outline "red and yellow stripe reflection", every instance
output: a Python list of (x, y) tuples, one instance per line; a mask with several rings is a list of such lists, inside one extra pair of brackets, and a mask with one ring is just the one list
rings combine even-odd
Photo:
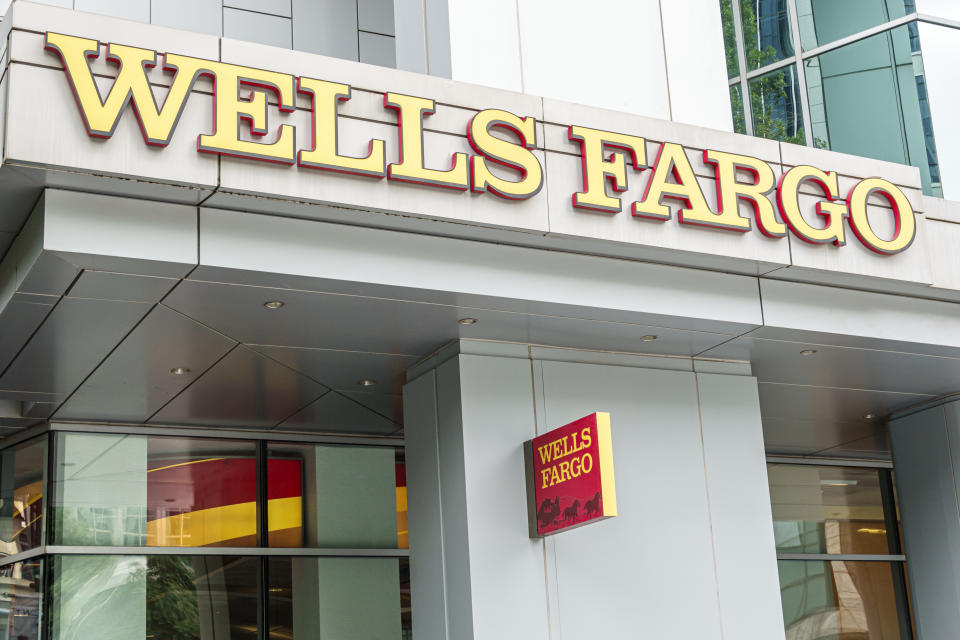
[[(209, 458), (184, 462), (176, 460), (155, 461), (155, 466), (147, 471), (147, 546), (256, 546), (256, 461), (251, 458)], [(271, 459), (268, 463), (268, 531), (272, 544), (275, 536), (300, 539), (302, 528), (302, 465), (299, 460)]]

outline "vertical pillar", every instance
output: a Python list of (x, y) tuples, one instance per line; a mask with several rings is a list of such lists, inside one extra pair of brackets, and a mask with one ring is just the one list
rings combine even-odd
[[(729, 366), (725, 373), (695, 373), (692, 360), (594, 353), (465, 341), (451, 347), (411, 373), (404, 394), (414, 636), (451, 639), (518, 637), (546, 640), (632, 636), (639, 628), (650, 637), (698, 637), (773, 640), (784, 636), (756, 380)], [(596, 411), (610, 411), (619, 516), (542, 539), (529, 538), (522, 443), (527, 439)]]
[(960, 505), (957, 500), (960, 489), (960, 402), (954, 401), (891, 421), (890, 429), (907, 565), (917, 636), (918, 640), (931, 640), (955, 636), (960, 624)]

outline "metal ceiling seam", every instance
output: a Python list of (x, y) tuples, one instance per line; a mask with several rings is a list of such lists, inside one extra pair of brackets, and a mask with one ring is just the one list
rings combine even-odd
[(148, 423), (163, 410), (187, 390), (195, 384), (237, 348), (241, 343), (234, 341), (235, 344), (200, 373), (177, 393), (164, 403), (155, 411), (144, 420), (144, 423)]

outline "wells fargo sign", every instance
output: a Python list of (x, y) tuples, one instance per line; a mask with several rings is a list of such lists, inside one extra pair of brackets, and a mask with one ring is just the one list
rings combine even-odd
[[(162, 147), (169, 143), (195, 82), (202, 75), (214, 79), (214, 132), (198, 132), (197, 148), (200, 152), (250, 158), (301, 167), (480, 193), (488, 193), (512, 200), (536, 197), (544, 183), (544, 170), (532, 150), (536, 145), (535, 119), (496, 109), (481, 109), (469, 122), (466, 133), (474, 153), (454, 153), (449, 170), (425, 167), (423, 148), (423, 121), (437, 109), (433, 99), (388, 92), (384, 93), (383, 108), (395, 112), (398, 131), (398, 162), (387, 164), (386, 141), (372, 138), (364, 157), (341, 156), (337, 147), (338, 103), (351, 99), (350, 85), (169, 53), (163, 54), (162, 68), (174, 76), (161, 106), (156, 102), (145, 71), (157, 65), (158, 54), (151, 50), (109, 43), (105, 57), (119, 65), (118, 75), (104, 98), (97, 89), (88, 61), (100, 57), (100, 43), (92, 39), (47, 32), (45, 47), (58, 53), (90, 136), (111, 138), (128, 103), (132, 105), (147, 144)], [(709, 149), (703, 151), (701, 162), (715, 174), (717, 194), (716, 211), (709, 206), (695, 177), (694, 169), (681, 144), (663, 141), (655, 157), (648, 157), (644, 137), (571, 125), (567, 137), (580, 145), (582, 180), (578, 190), (571, 192), (572, 207), (614, 214), (628, 208), (634, 217), (662, 223), (673, 217), (665, 201), (679, 202), (678, 223), (703, 226), (739, 233), (756, 229), (770, 238), (782, 238), (789, 232), (807, 243), (845, 245), (847, 226), (867, 249), (888, 256), (909, 248), (916, 233), (914, 211), (903, 191), (879, 176), (859, 180), (845, 195), (840, 192), (837, 172), (809, 166), (793, 166), (777, 180), (771, 166), (757, 158)], [(267, 94), (275, 96), (280, 112), (293, 112), (298, 93), (312, 100), (312, 142), (309, 148), (296, 148), (294, 125), (269, 126)], [(894, 232), (883, 237), (873, 229), (866, 204), (874, 193), (889, 202)], [(818, 190), (815, 225), (803, 216), (798, 193), (805, 183)], [(641, 199), (624, 203), (628, 179), (644, 171), (650, 173)], [(753, 217), (744, 217), (737, 206), (741, 200), (752, 205)], [(241, 139), (241, 126), (248, 129), (254, 139)], [(775, 192), (776, 207), (767, 196)]]
[(527, 467), (530, 532), (532, 537), (540, 537), (617, 515), (610, 423), (609, 413), (600, 412), (592, 414), (539, 436), (525, 443), (525, 456)]

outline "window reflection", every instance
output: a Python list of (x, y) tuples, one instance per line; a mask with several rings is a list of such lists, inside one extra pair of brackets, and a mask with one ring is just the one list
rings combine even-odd
[(748, 70), (754, 70), (794, 55), (787, 0), (740, 0), (740, 12), (745, 54)]
[(915, 11), (913, 0), (808, 0), (797, 0), (798, 20), (802, 46), (805, 51), (833, 42), (847, 36), (904, 16)]
[(808, 561), (782, 560), (778, 562), (783, 610), (787, 637), (791, 640), (898, 640), (901, 636), (895, 587), (897, 567), (893, 563), (857, 561)]
[(409, 565), (405, 558), (347, 558), (271, 557), (268, 562), (268, 615), (270, 640), (312, 640), (316, 638), (335, 638), (373, 640), (392, 640), (411, 637), (409, 589)]
[(726, 64), (728, 72), (728, 78), (732, 78), (740, 74), (739, 63), (734, 23), (733, 10), (733, 0), (720, 0), (723, 35), (726, 60)]
[(731, 110), (732, 110), (734, 130), (737, 133), (746, 133), (746, 124), (743, 103), (742, 91), (740, 83), (730, 87)]
[(182, 640), (256, 639), (258, 631), (259, 558), (205, 556), (77, 556), (53, 557), (51, 619), (52, 637), (62, 640), (142, 640), (147, 639)]
[(884, 500), (879, 470), (864, 468), (770, 464), (768, 470), (777, 551), (785, 553), (878, 554), (883, 555), (891, 553), (886, 521)]
[[(829, 52), (805, 61), (805, 71), (814, 140), (820, 147), (872, 158), (916, 166), (920, 169), (924, 191), (935, 195), (940, 193), (940, 176), (916, 24), (912, 23)], [(877, 136), (876, 131), (899, 131), (900, 135)]]
[(402, 459), (392, 447), (369, 447), (307, 444), (269, 443), (267, 488), (268, 498), (269, 545), (276, 547), (367, 548), (403, 548), (407, 547), (406, 484), (405, 469)]
[(10, 555), (38, 547), (42, 542), (44, 499), (44, 481), (46, 466), (47, 438), (43, 436), (6, 449), (0, 455), (0, 555)]
[(59, 433), (57, 448), (59, 455), (54, 484), (55, 544), (133, 546), (257, 546), (256, 467), (255, 446), (253, 442), (192, 438), (150, 437), (124, 435)]
[(37, 559), (16, 563), (0, 568), (0, 640), (38, 640), (42, 607), (42, 560)]
[(805, 144), (805, 137), (803, 127), (801, 101), (795, 67), (792, 65), (749, 80), (749, 88), (753, 127), (755, 136), (798, 144)]

